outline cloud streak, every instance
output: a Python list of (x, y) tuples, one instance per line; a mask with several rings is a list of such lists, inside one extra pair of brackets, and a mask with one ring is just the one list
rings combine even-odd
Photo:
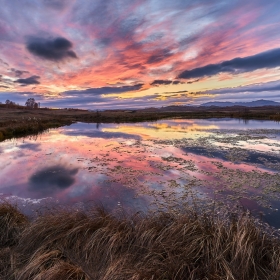
[(255, 93), (262, 92), (272, 92), (276, 91), (277, 92), (279, 91), (280, 93), (280, 79), (279, 81), (275, 81), (266, 83), (255, 84), (244, 86), (235, 87), (231, 88), (226, 88), (208, 91), (207, 91), (203, 93), (214, 94), (221, 94), (242, 93), (251, 92)]
[(85, 90), (69, 91), (64, 92), (63, 95), (73, 95), (73, 94), (77, 95), (81, 95), (85, 94), (90, 95), (101, 95), (123, 93), (127, 92), (136, 91), (142, 89), (142, 88), (144, 84), (137, 84), (135, 85), (128, 86), (112, 87), (106, 87), (94, 88), (90, 88)]
[(22, 84), (23, 85), (29, 85), (40, 84), (40, 82), (38, 81), (40, 78), (41, 77), (35, 75), (27, 78), (24, 78), (18, 79), (14, 82)]
[(182, 82), (177, 80), (171, 81), (173, 80), (155, 80), (149, 85), (155, 86), (164, 85), (168, 85), (172, 84), (176, 85), (181, 83)]
[(182, 79), (189, 79), (207, 77), (216, 75), (220, 73), (225, 73), (236, 74), (253, 71), (260, 69), (265, 69), (279, 67), (280, 65), (280, 48), (277, 48), (251, 56), (240, 58), (240, 57), (230, 60), (221, 62), (223, 63), (205, 65), (205, 66), (183, 71), (178, 77)]

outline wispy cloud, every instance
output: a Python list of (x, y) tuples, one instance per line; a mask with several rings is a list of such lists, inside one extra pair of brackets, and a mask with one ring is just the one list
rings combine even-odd
[[(264, 82), (280, 79), (280, 75), (276, 68), (280, 66), (279, 57), (280, 23), (279, 14), (280, 4), (278, 0), (263, 1), (219, 0), (215, 1), (149, 0), (98, 0), (94, 1), (80, 0), (30, 0), (26, 1), (10, 0), (0, 0), (0, 57), (1, 89), (6, 90), (5, 95), (22, 91), (34, 91), (34, 94), (57, 96), (59, 102), (73, 101), (74, 96), (81, 106), (86, 106), (79, 98), (83, 97), (86, 102), (89, 95), (107, 95), (102, 100), (102, 105), (111, 104), (108, 95), (112, 94), (121, 97), (126, 93), (141, 95), (139, 91), (143, 94), (143, 104), (160, 106), (165, 103), (157, 97), (146, 99), (145, 95), (152, 95), (156, 92), (179, 92), (184, 90), (184, 83), (188, 88), (188, 94), (207, 91), (217, 88), (227, 88), (251, 84), (256, 81), (255, 72), (259, 71), (259, 81)], [(134, 99), (126, 99), (126, 106), (136, 104)], [(163, 101), (172, 103), (178, 96)], [(181, 102), (190, 102), (187, 98)], [(118, 99), (111, 100), (117, 104)]]
[(89, 89), (81, 90), (76, 90), (63, 92), (62, 95), (66, 95), (64, 96), (71, 95), (79, 95), (77, 96), (86, 95), (93, 95), (112, 94), (122, 93), (140, 90), (143, 86), (143, 84), (137, 84), (135, 85), (128, 86), (110, 87), (90, 88)]

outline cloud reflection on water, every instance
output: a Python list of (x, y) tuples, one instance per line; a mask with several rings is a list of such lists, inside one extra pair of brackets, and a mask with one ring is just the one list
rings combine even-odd
[[(93, 124), (86, 124), (80, 123), (50, 131), (44, 134), (37, 141), (30, 139), (3, 142), (0, 147), (4, 151), (1, 155), (0, 172), (1, 182), (0, 193), (25, 198), (38, 199), (50, 197), (62, 204), (71, 204), (89, 202), (103, 204), (109, 209), (114, 209), (120, 206), (141, 210), (146, 209), (155, 199), (176, 203), (189, 191), (202, 193), (204, 197), (216, 197), (222, 201), (231, 197), (234, 201), (238, 201), (240, 197), (255, 200), (257, 196), (262, 196), (271, 202), (278, 178), (276, 167), (279, 162), (279, 154), (277, 150), (260, 152), (251, 145), (252, 150), (247, 150), (246, 146), (252, 137), (247, 139), (245, 134), (235, 133), (239, 126), (244, 131), (244, 124), (234, 120), (211, 120), (167, 120), (150, 123), (126, 124), (103, 124), (98, 128)], [(270, 138), (264, 138), (261, 133), (256, 142), (276, 148), (278, 138), (272, 138), (277, 134), (273, 134)], [(257, 122), (246, 124), (248, 128), (266, 128), (263, 123)], [(235, 131), (226, 133), (224, 131), (229, 125), (233, 124)], [(270, 122), (269, 129), (279, 129), (279, 124)], [(239, 139), (243, 139), (244, 143), (240, 143)]]
[(32, 191), (38, 191), (44, 194), (53, 194), (58, 189), (65, 189), (71, 186), (75, 181), (75, 175), (77, 174), (78, 170), (77, 168), (71, 169), (66, 168), (63, 166), (57, 165), (53, 165), (55, 166), (47, 167), (45, 168), (40, 170), (33, 174), (32, 175), (29, 179), (30, 186)]

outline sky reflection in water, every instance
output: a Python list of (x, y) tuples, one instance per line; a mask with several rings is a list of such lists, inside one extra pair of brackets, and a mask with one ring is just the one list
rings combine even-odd
[(127, 209), (146, 211), (150, 208), (163, 208), (176, 205), (188, 201), (190, 197), (211, 198), (217, 201), (240, 205), (253, 211), (262, 211), (266, 214), (264, 220), (280, 228), (278, 209), (280, 193), (279, 175), (280, 165), (280, 126), (277, 122), (263, 121), (250, 121), (246, 124), (241, 121), (231, 119), (185, 120), (178, 119), (134, 124), (91, 124), (79, 123), (47, 132), (37, 138), (16, 139), (0, 143), (0, 175), (1, 181), (0, 192), (2, 197), (18, 201), (22, 203), (55, 203), (69, 205), (91, 201), (112, 210), (123, 205)]

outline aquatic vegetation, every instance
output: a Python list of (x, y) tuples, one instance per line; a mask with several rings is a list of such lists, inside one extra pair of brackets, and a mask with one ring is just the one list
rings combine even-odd
[[(110, 124), (98, 128), (94, 125), (79, 123), (43, 134), (37, 139), (26, 139), (2, 142), (0, 152), (4, 164), (2, 168), (1, 196), (18, 205), (19, 209), (5, 202), (0, 208), (1, 235), (0, 262), (0, 278), (8, 279), (210, 279), (280, 279), (280, 266), (279, 213), (278, 213), (280, 194), (279, 182), (280, 158), (279, 132), (277, 124), (273, 123), (274, 129), (262, 129), (263, 124), (256, 123), (261, 129), (242, 130), (238, 129), (213, 129), (213, 125), (205, 126), (208, 121), (170, 120), (156, 123), (116, 125)], [(53, 200), (57, 200), (63, 207), (53, 207)], [(91, 207), (95, 203), (103, 203), (103, 208)], [(28, 164), (21, 170), (23, 162)], [(209, 120), (210, 124), (218, 120)], [(223, 124), (228, 125), (228, 119)]]
[[(104, 124), (98, 128), (93, 124), (79, 123), (43, 134), (37, 139), (25, 139), (2, 142), (0, 151), (2, 159), (1, 173), (2, 183), (0, 195), (11, 201), (16, 201), (21, 205), (26, 205), (27, 198), (37, 203), (38, 199), (48, 198), (49, 203), (57, 203), (70, 205), (89, 201), (102, 202), (106, 209), (112, 210), (120, 206), (137, 211), (146, 211), (150, 209), (168, 209), (189, 204), (188, 196), (203, 198), (205, 202), (214, 200), (233, 206), (238, 205), (251, 210), (256, 216), (263, 215), (268, 223), (279, 228), (279, 210), (280, 190), (279, 185), (280, 155), (278, 123), (268, 122), (265, 130), (262, 122), (252, 122), (251, 129), (244, 129), (244, 125), (235, 120), (215, 120), (172, 120), (153, 123), (129, 124)], [(224, 129), (231, 122), (236, 129)], [(40, 205), (45, 205), (47, 201), (41, 200)], [(223, 123), (222, 128), (217, 125)]]

